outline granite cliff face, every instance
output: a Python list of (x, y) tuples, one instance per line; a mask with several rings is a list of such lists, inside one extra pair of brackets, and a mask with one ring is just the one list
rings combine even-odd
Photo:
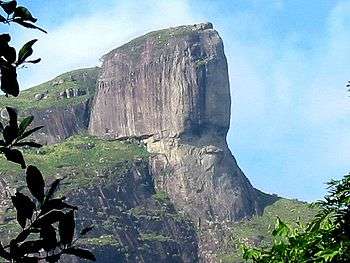
[[(145, 263), (164, 262), (194, 263), (199, 261), (198, 243), (195, 225), (184, 215), (175, 210), (165, 192), (155, 192), (153, 179), (150, 173), (148, 158), (149, 154), (143, 146), (127, 142), (100, 140), (90, 136), (74, 136), (59, 144), (45, 146), (38, 151), (27, 151), (26, 156), (29, 163), (42, 167), (49, 182), (57, 177), (66, 176), (65, 182), (61, 185), (59, 195), (64, 195), (68, 197), (70, 203), (77, 205), (79, 209), (77, 213), (77, 234), (83, 227), (94, 224), (94, 230), (81, 241), (81, 246), (88, 247), (93, 250), (98, 262), (103, 263), (126, 262), (130, 263), (139, 262)], [(18, 233), (19, 227), (15, 219), (15, 211), (11, 204), (10, 196), (14, 194), (17, 187), (23, 186), (23, 177), (21, 171), (17, 166), (9, 164), (6, 160), (0, 158), (1, 175), (0, 186), (0, 238), (2, 242), (7, 244), (6, 240)], [(76, 258), (66, 258), (63, 262), (87, 262)]]
[[(0, 97), (0, 108), (10, 105), (16, 106), (24, 115), (31, 114), (35, 116), (35, 125), (44, 125), (45, 129), (35, 137), (43, 143), (54, 144), (44, 147), (37, 158), (33, 152), (31, 161), (45, 164), (49, 176), (66, 175), (71, 189), (67, 193), (72, 202), (86, 209), (78, 214), (79, 222), (94, 223), (97, 227), (94, 236), (84, 242), (94, 250), (100, 262), (180, 262), (219, 262), (218, 255), (237, 221), (260, 213), (272, 199), (253, 188), (238, 166), (227, 145), (226, 137), (230, 122), (230, 91), (227, 64), (222, 40), (211, 23), (177, 27), (148, 33), (104, 55), (102, 68), (83, 69), (64, 74), (48, 82), (23, 92), (17, 100)], [(0, 180), (0, 238), (12, 231), (13, 214), (9, 208), (11, 191), (18, 186), (21, 178), (4, 176), (12, 181)], [(136, 142), (147, 147), (147, 157), (128, 153), (122, 146), (126, 140)], [(67, 138), (78, 133), (88, 133), (106, 140), (99, 140), (91, 136), (75, 142)], [(6, 161), (2, 166), (2, 175), (13, 174), (13, 167), (5, 167)], [(115, 143), (120, 143), (118, 148), (111, 147)], [(66, 262), (76, 262), (67, 257)]]
[(230, 93), (227, 66), (222, 40), (211, 24), (178, 27), (150, 33), (127, 44), (105, 55), (98, 84), (98, 89), (93, 105), (89, 128), (90, 133), (97, 136), (117, 138), (133, 137), (143, 139), (153, 156), (150, 161), (157, 189), (166, 191), (177, 208), (188, 213), (199, 226), (213, 220), (238, 220), (252, 215), (260, 211), (257, 194), (237, 165), (226, 143), (226, 135), (229, 127), (230, 115)]
[(99, 68), (90, 68), (86, 69), (82, 69), (63, 74), (50, 81), (21, 92), (19, 98), (7, 98), (3, 96), (0, 97), (0, 117), (7, 120), (7, 113), (4, 106), (12, 106), (16, 108), (21, 116), (34, 115), (34, 126), (42, 125), (45, 127), (35, 134), (35, 139), (44, 144), (51, 144), (59, 142), (77, 133), (85, 132), (88, 128), (91, 108), (92, 99), (95, 93), (96, 84), (99, 72)]

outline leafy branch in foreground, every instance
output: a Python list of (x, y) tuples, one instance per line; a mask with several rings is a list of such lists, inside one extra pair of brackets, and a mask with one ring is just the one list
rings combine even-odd
[(251, 248), (243, 245), (244, 259), (249, 262), (260, 262), (264, 263), (285, 262), (297, 263), (316, 262), (328, 262), (341, 263), (350, 262), (350, 175), (346, 175), (342, 180), (333, 180), (328, 183), (329, 194), (325, 196), (324, 200), (317, 203), (320, 210), (314, 219), (307, 225), (299, 225), (295, 228), (283, 222), (278, 218), (275, 228), (272, 233), (274, 240), (272, 247), (268, 248)]
[[(28, 191), (24, 192), (17, 191), (11, 198), (12, 203), (16, 211), (16, 219), (22, 230), (6, 245), (0, 244), (0, 256), (9, 262), (27, 263), (38, 262), (58, 262), (63, 254), (72, 255), (85, 259), (95, 261), (95, 257), (90, 251), (76, 246), (77, 240), (92, 230), (91, 226), (84, 228), (78, 236), (75, 232), (75, 212), (78, 208), (67, 203), (64, 197), (56, 197), (55, 195), (62, 179), (57, 179), (49, 186), (45, 188), (45, 182), (42, 174), (36, 166), (27, 165), (20, 149), (24, 147), (39, 148), (43, 145), (27, 138), (44, 126), (29, 128), (34, 120), (33, 116), (24, 117), (19, 124), (17, 110), (6, 106), (8, 123), (4, 126), (0, 121), (0, 132), (3, 136), (0, 140), (0, 151), (8, 161), (19, 164), (25, 172)], [(0, 34), (0, 53), (1, 89), (7, 96), (11, 95), (17, 97), (20, 92), (17, 76), (17, 68), (26, 63), (39, 64), (40, 59), (30, 59), (33, 53), (33, 46), (37, 41), (36, 39), (29, 41), (17, 52), (15, 48), (9, 45), (11, 38), (9, 34)], [(43, 29), (35, 25), (37, 21), (26, 7), (16, 5), (17, 1), (0, 1), (0, 6), (5, 14), (0, 16), (0, 23), (6, 24), (15, 23), (27, 28), (37, 29), (46, 33)]]

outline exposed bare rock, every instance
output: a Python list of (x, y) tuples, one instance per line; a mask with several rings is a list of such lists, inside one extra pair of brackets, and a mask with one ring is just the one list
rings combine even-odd
[(39, 110), (34, 109), (29, 111), (28, 114), (33, 115), (34, 119), (33, 126), (37, 126), (44, 125), (43, 129), (40, 130), (34, 134), (35, 139), (44, 144), (50, 144), (54, 143), (59, 142), (71, 136), (80, 132), (86, 131), (88, 124), (89, 117), (91, 104), (90, 100), (85, 101), (66, 108), (56, 107), (51, 107), (47, 109)]
[(8, 116), (9, 118), (8, 113), (6, 109), (7, 108), (2, 108), (0, 112), (0, 117), (5, 120), (7, 120), (9, 119)]
[[(32, 126), (44, 126), (44, 128), (34, 134), (35, 139), (44, 144), (50, 144), (59, 142), (75, 134), (87, 131), (90, 117), (91, 105), (92, 99), (94, 95), (99, 72), (99, 68), (89, 68), (85, 69), (80, 69), (65, 73), (52, 80), (27, 90), (22, 91), (19, 97), (14, 99), (0, 96), (0, 117), (4, 120), (8, 120), (8, 115), (5, 106), (10, 106), (16, 108), (21, 118), (30, 115), (34, 115), (34, 121)], [(59, 99), (61, 96), (62, 100)]]
[(37, 93), (39, 94), (35, 94), (34, 99), (38, 101), (44, 98), (45, 98), (46, 94), (47, 93)]
[(147, 138), (145, 141), (150, 152), (156, 154), (151, 161), (157, 189), (166, 191), (177, 208), (188, 213), (198, 225), (217, 220), (238, 220), (260, 212), (255, 190), (239, 168), (226, 143), (226, 137), (230, 120), (230, 91), (227, 64), (221, 39), (210, 23), (197, 25), (177, 27), (150, 33), (127, 44), (105, 55), (98, 86), (98, 91), (94, 101), (89, 130), (94, 135), (118, 138), (129, 137)]
[(64, 83), (64, 80), (63, 79), (59, 79), (57, 80), (56, 80), (52, 82), (52, 86), (55, 86), (60, 85)]
[(221, 40), (216, 31), (212, 29), (211, 23), (197, 26), (187, 26), (154, 32), (133, 41), (105, 55), (102, 73), (100, 77), (98, 93), (96, 97), (90, 127), (91, 134), (103, 135), (107, 130), (115, 137), (120, 137), (152, 135), (162, 138), (175, 137), (182, 138), (205, 134), (211, 134), (215, 136), (225, 136), (229, 126), (230, 104), (229, 82), (227, 72), (227, 65)]
[(83, 90), (82, 90), (75, 88), (69, 88), (65, 90), (61, 92), (60, 91), (59, 98), (61, 99), (72, 98), (81, 96), (86, 94), (87, 93)]

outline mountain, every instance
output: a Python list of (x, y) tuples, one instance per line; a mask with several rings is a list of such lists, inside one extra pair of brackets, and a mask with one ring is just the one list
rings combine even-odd
[(230, 120), (230, 93), (227, 63), (221, 38), (210, 23), (197, 25), (180, 27), (154, 32), (134, 40), (119, 48), (105, 55), (98, 83), (98, 89), (93, 104), (88, 133), (101, 137), (118, 138), (138, 138), (144, 141), (149, 152), (155, 155), (151, 162), (153, 172), (158, 189), (166, 191), (177, 208), (186, 212), (199, 224), (215, 220), (236, 220), (251, 216), (262, 210), (258, 200), (258, 195), (237, 165), (226, 143), (226, 138)]
[[(272, 220), (267, 207), (279, 208), (277, 213), (284, 213), (283, 208), (295, 205), (300, 212), (306, 205), (265, 194), (254, 188), (238, 166), (227, 145), (226, 138), (230, 120), (230, 90), (227, 63), (221, 38), (210, 22), (155, 31), (133, 40), (103, 56), (102, 68), (83, 69), (67, 73), (38, 86), (22, 92), (18, 100), (0, 97), (0, 107), (15, 105), (22, 116), (32, 114), (35, 118), (35, 125), (45, 125), (45, 129), (35, 138), (48, 145), (37, 151), (26, 150), (29, 162), (38, 165), (50, 180), (62, 176), (67, 177), (61, 190), (72, 202), (82, 208), (77, 215), (79, 228), (92, 223), (96, 226), (92, 236), (80, 242), (94, 250), (99, 262), (217, 262), (221, 260), (239, 260), (237, 248), (239, 229), (254, 229), (249, 220)], [(23, 184), (23, 177), (15, 167), (0, 159), (2, 178), (0, 182), (0, 209), (3, 224), (0, 228), (0, 236), (5, 237), (16, 231), (13, 210), (10, 206), (10, 195)], [(267, 230), (261, 231), (260, 235), (247, 235), (247, 242), (268, 240)], [(289, 213), (286, 219), (295, 220), (298, 213)], [(7, 119), (5, 111), (1, 110), (1, 118)], [(302, 218), (308, 219), (308, 213), (301, 213)], [(74, 259), (66, 258), (65, 262), (75, 262)], [(260, 229), (265, 229), (266, 224), (262, 224)]]

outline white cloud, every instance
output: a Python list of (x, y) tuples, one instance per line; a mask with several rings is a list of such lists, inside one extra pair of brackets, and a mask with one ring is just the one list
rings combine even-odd
[[(190, 13), (188, 1), (184, 0), (174, 0), (160, 1), (153, 0), (149, 1), (115, 1), (110, 6), (107, 11), (96, 13), (86, 17), (75, 17), (69, 20), (64, 24), (59, 26), (55, 29), (49, 30), (49, 35), (44, 35), (35, 33), (40, 40), (35, 47), (35, 55), (43, 58), (43, 62), (23, 72), (22, 83), (24, 87), (29, 87), (54, 77), (59, 74), (72, 69), (97, 65), (100, 58), (103, 54), (137, 36), (149, 31), (176, 25), (194, 23), (195, 19)], [(33, 34), (32, 31), (25, 35), (25, 39), (32, 38)]]

